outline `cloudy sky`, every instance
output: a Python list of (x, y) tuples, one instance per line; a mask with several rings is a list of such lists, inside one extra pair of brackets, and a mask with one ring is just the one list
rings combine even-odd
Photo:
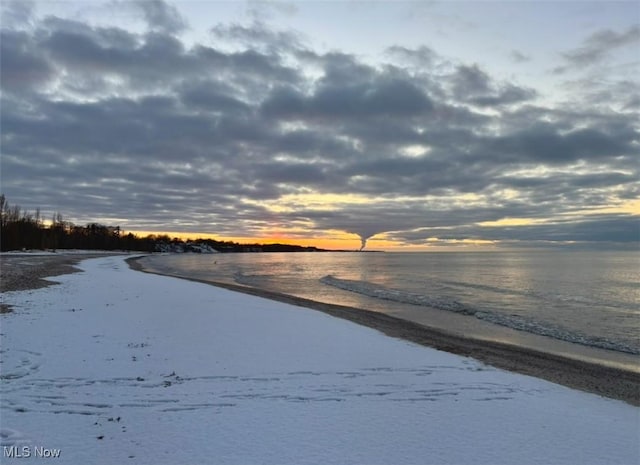
[(633, 2), (488, 2), (309, 1), (301, 2), (126, 1), (38, 2), (2, 0), (1, 53), (1, 188), (10, 203), (50, 215), (58, 210), (73, 223), (101, 222), (131, 231), (183, 233), (244, 241), (275, 241), (341, 248), (358, 248), (362, 237), (370, 248), (508, 247), (575, 243), (597, 247), (626, 245), (637, 249), (639, 237), (640, 4)]

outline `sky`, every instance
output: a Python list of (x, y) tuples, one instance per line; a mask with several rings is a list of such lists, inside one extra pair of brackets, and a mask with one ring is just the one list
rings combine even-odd
[(469, 250), (540, 246), (630, 247), (637, 250), (640, 243), (639, 159), (640, 59), (640, 3), (604, 1), (502, 2), (306, 1), (302, 2), (126, 1), (37, 2), (1, 1), (0, 183), (9, 203), (50, 216), (56, 211), (75, 224), (98, 222), (142, 234), (150, 232), (182, 237), (209, 237), (247, 242), (281, 242), (341, 249), (361, 248), (389, 250)]

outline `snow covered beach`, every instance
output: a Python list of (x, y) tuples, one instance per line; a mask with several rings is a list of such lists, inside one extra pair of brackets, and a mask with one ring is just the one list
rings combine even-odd
[[(60, 450), (59, 463), (236, 463), (311, 464), (552, 463), (633, 464), (639, 462), (640, 409), (620, 401), (603, 398), (533, 378), (496, 369), (467, 358), (419, 346), (316, 311), (193, 282), (135, 272), (118, 256), (84, 260), (80, 266), (85, 272), (54, 277), (61, 284), (30, 291), (5, 292), (2, 299), (15, 310), (2, 316), (1, 408), (2, 463), (37, 461), (36, 447)], [(17, 460), (22, 451), (32, 456)]]

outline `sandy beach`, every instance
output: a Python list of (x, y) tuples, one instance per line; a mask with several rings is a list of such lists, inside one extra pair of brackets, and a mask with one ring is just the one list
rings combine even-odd
[(84, 255), (79, 255), (49, 254), (45, 255), (17, 254), (4, 254), (0, 256), (0, 292), (24, 290), (41, 288), (53, 284), (51, 280), (44, 280), (43, 278), (75, 272), (79, 270), (73, 266), (88, 256)]
[[(389, 336), (404, 339), (421, 345), (472, 358), (496, 367), (519, 373), (537, 377), (573, 388), (624, 401), (634, 405), (640, 405), (640, 373), (557, 356), (540, 351), (535, 351), (499, 342), (482, 341), (465, 338), (387, 315), (362, 309), (328, 304), (239, 285), (190, 279), (191, 280), (251, 295), (263, 297), (285, 303), (314, 309), (380, 331)], [(0, 288), (2, 292), (37, 288), (50, 285), (52, 281), (43, 278), (80, 271), (75, 265), (86, 258), (96, 258), (95, 254), (56, 255), (56, 254), (31, 256), (27, 255), (2, 256), (0, 264)], [(135, 257), (127, 259), (129, 266), (137, 271), (147, 272)]]
[[(523, 374), (534, 376), (577, 389), (625, 401), (634, 405), (640, 405), (640, 371), (631, 371), (563, 357), (495, 341), (477, 340), (462, 337), (388, 315), (363, 309), (328, 304), (293, 296), (232, 284), (192, 279), (191, 280), (224, 288), (235, 291), (267, 298), (286, 303), (310, 308), (378, 330), (389, 336), (404, 339), (418, 344), (456, 354), (473, 358), (496, 367)], [(129, 265), (135, 270), (147, 272), (134, 257), (128, 260)]]
[[(0, 391), (2, 463), (39, 463), (38, 453), (58, 454), (64, 464), (203, 464), (395, 464), (633, 464), (639, 461), (637, 442), (640, 426), (632, 394), (624, 402), (506, 370), (451, 352), (493, 354), (508, 360), (507, 348), (475, 346), (406, 326), (392, 319), (353, 322), (355, 309), (327, 308), (320, 312), (276, 295), (269, 298), (182, 279), (134, 271), (121, 255), (84, 260), (74, 265), (80, 272), (55, 276), (56, 285), (27, 290), (3, 291), (3, 299), (14, 311), (2, 315)], [(37, 278), (45, 262), (22, 268)], [(536, 363), (548, 371), (549, 361), (541, 357)], [(594, 369), (593, 377), (611, 375)], [(558, 362), (554, 370), (570, 370)], [(444, 351), (426, 346), (439, 345)]]
[(74, 266), (83, 260), (93, 258), (115, 255), (122, 255), (122, 253), (107, 252), (73, 251), (75, 252), (61, 251), (60, 253), (52, 252), (41, 252), (7, 253), (0, 254), (0, 292), (36, 289), (54, 284), (56, 280), (45, 280), (44, 278), (76, 272), (81, 270)]
[[(35, 253), (12, 253), (0, 255), (0, 293), (41, 288), (55, 284), (55, 280), (47, 280), (45, 278), (81, 271), (74, 266), (84, 259), (107, 255), (108, 254), (82, 253), (39, 253)], [(0, 313), (7, 313), (13, 310), (0, 299)]]

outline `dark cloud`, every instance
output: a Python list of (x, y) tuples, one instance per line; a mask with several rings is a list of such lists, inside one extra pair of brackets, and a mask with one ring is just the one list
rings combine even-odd
[(634, 96), (630, 96), (626, 103), (625, 102), (624, 108), (625, 110), (636, 111), (640, 110), (640, 95), (636, 95)]
[(490, 76), (476, 65), (470, 66), (460, 65), (452, 77), (453, 90), (456, 97), (462, 100), (466, 99), (469, 95), (474, 96), (485, 94), (491, 92), (491, 80)]
[(501, 227), (474, 225), (462, 225), (454, 229), (448, 228), (424, 228), (407, 232), (393, 232), (388, 235), (393, 239), (408, 244), (421, 244), (431, 237), (446, 241), (480, 240), (532, 242), (599, 242), (632, 243), (640, 241), (640, 230), (637, 218), (630, 215), (594, 215), (593, 217), (580, 219), (566, 219), (547, 223)]
[(0, 76), (2, 89), (6, 91), (25, 92), (31, 88), (44, 85), (54, 76), (55, 72), (45, 54), (40, 51), (34, 38), (28, 32), (11, 30), (1, 30), (0, 35)]
[(524, 88), (511, 83), (501, 84), (494, 82), (488, 74), (476, 65), (470, 66), (460, 65), (451, 77), (451, 82), (454, 98), (459, 101), (466, 102), (483, 107), (505, 105), (519, 103), (534, 99), (537, 93), (532, 89)]
[(616, 158), (620, 157), (624, 158), (633, 156), (637, 151), (634, 146), (638, 134), (632, 131), (620, 137), (620, 131), (607, 131), (600, 128), (590, 128), (576, 129), (563, 133), (559, 132), (554, 125), (546, 123), (539, 123), (532, 126), (501, 137), (493, 138), (487, 143), (508, 162), (526, 161), (553, 164), (566, 164), (571, 162), (591, 160), (596, 161)]
[(505, 105), (518, 103), (533, 99), (537, 94), (531, 89), (527, 89), (514, 85), (508, 85), (491, 93), (476, 96), (469, 99), (470, 103), (483, 107)]
[[(634, 98), (621, 85), (608, 88), (599, 101), (629, 102), (625, 111), (578, 102), (559, 109), (535, 102), (539, 94), (514, 82), (498, 80), (477, 65), (453, 64), (429, 48), (390, 47), (386, 54), (394, 61), (372, 64), (344, 51), (316, 52), (296, 32), (278, 31), (260, 22), (215, 26), (213, 44), (189, 44), (178, 35), (187, 26), (175, 8), (162, 2), (135, 4), (149, 25), (142, 33), (51, 16), (34, 21), (28, 29), (2, 23), (2, 66), (2, 187), (10, 202), (49, 212), (60, 210), (76, 222), (100, 220), (128, 228), (204, 232), (233, 236), (260, 236), (268, 223), (284, 229), (303, 227), (291, 234), (315, 236), (338, 228), (366, 239), (380, 233), (406, 244), (424, 243), (428, 238), (546, 241), (635, 241), (633, 222), (638, 216), (601, 213), (604, 208), (638, 198), (638, 140)], [(537, 221), (524, 226), (482, 226), (508, 218), (529, 218)], [(598, 43), (614, 47), (628, 39), (601, 37)]]
[(220, 114), (241, 114), (251, 111), (251, 106), (236, 97), (233, 87), (224, 82), (216, 81), (196, 81), (186, 84), (180, 93), (180, 97), (184, 105), (192, 108)]
[(266, 116), (287, 119), (339, 118), (404, 117), (429, 113), (434, 108), (431, 100), (418, 87), (411, 83), (403, 80), (379, 78), (371, 82), (352, 84), (345, 82), (340, 85), (329, 85), (321, 86), (314, 94), (307, 96), (291, 88), (278, 89), (264, 103), (262, 109)]

